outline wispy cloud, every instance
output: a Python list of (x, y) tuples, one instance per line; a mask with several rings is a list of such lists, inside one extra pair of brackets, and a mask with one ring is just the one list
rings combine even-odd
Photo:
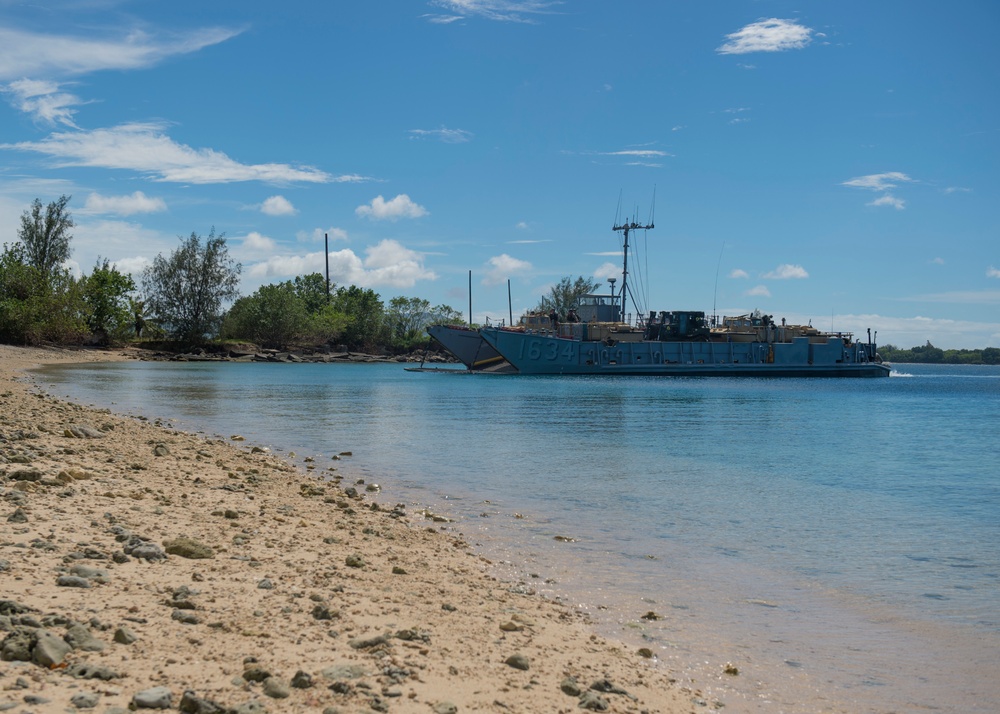
[(840, 185), (877, 191), (886, 191), (895, 187), (900, 183), (909, 183), (915, 181), (906, 174), (901, 172), (886, 172), (884, 173), (874, 174), (858, 177), (843, 182)]
[(290, 201), (280, 195), (276, 195), (268, 198), (260, 205), (260, 211), (266, 215), (273, 216), (283, 216), (296, 215), (298, 212)]
[(88, 196), (82, 213), (129, 215), (144, 213), (152, 213), (165, 211), (167, 207), (165, 201), (161, 198), (148, 197), (142, 191), (137, 191), (130, 195), (114, 196), (103, 196), (94, 192)]
[(887, 172), (856, 177), (841, 183), (841, 185), (884, 193), (883, 195), (866, 204), (873, 207), (891, 207), (897, 210), (903, 210), (906, 204), (904, 200), (888, 193), (890, 189), (896, 188), (900, 183), (915, 183), (914, 179), (902, 172)]
[(609, 262), (601, 264), (593, 273), (593, 277), (605, 280), (613, 277), (617, 278), (621, 276), (622, 272), (621, 265)]
[(555, 0), (432, 0), (430, 4), (452, 13), (444, 16), (434, 15), (427, 15), (428, 21), (445, 24), (469, 17), (478, 17), (495, 21), (526, 23), (534, 23), (533, 15), (553, 13), (552, 8), (563, 3)]
[(749, 274), (745, 270), (739, 269), (733, 269), (728, 275), (729, 278), (738, 279), (745, 279), (749, 278)]
[(943, 265), (945, 264), (945, 260), (943, 258), (939, 257), (935, 257), (930, 261), (929, 262), (933, 264), (939, 265)]
[(725, 35), (728, 41), (715, 50), (721, 54), (743, 54), (757, 52), (772, 52), (803, 48), (811, 42), (812, 29), (791, 20), (772, 18), (752, 23), (731, 34)]
[(886, 194), (882, 196), (866, 204), (866, 205), (876, 207), (888, 206), (896, 209), (897, 210), (903, 210), (905, 207), (905, 201), (889, 194)]
[(1000, 278), (1000, 269), (990, 266), (986, 272), (986, 276), (993, 278)]
[(783, 264), (773, 270), (761, 275), (761, 278), (773, 280), (790, 279), (804, 279), (809, 277), (808, 273), (801, 265)]
[(0, 28), (0, 82), (29, 77), (54, 77), (77, 76), (101, 70), (127, 70), (149, 67), (171, 56), (190, 53), (227, 40), (239, 34), (242, 30), (222, 28), (208, 28), (157, 37), (138, 31), (123, 32), (120, 36), (101, 38), (40, 33), (10, 28)]
[(770, 290), (766, 286), (762, 285), (758, 285), (744, 292), (744, 295), (750, 297), (771, 297)]
[(443, 143), (466, 143), (472, 140), (474, 133), (461, 129), (451, 129), (442, 126), (441, 128), (431, 130), (415, 129), (409, 131), (410, 139), (436, 139)]
[(13, 144), (0, 144), (0, 149), (40, 153), (51, 157), (56, 167), (92, 167), (135, 170), (157, 181), (206, 184), (258, 181), (273, 183), (364, 181), (363, 177), (352, 176), (334, 177), (313, 167), (271, 163), (265, 164), (243, 164), (214, 149), (197, 149), (175, 142), (165, 134), (165, 125), (161, 123), (132, 123), (91, 131), (57, 132), (37, 142), (21, 142)]
[(609, 152), (602, 152), (601, 155), (610, 156), (620, 156), (644, 158), (649, 158), (668, 157), (672, 155), (661, 150), (639, 149), (624, 150)]
[(509, 278), (527, 273), (532, 270), (532, 264), (530, 262), (518, 259), (505, 253), (498, 256), (491, 257), (487, 262), (488, 267), (485, 276), (482, 281), (482, 285), (496, 285), (501, 284)]
[(19, 110), (32, 116), (35, 123), (50, 126), (57, 124), (77, 128), (73, 118), (76, 112), (75, 107), (85, 103), (82, 99), (73, 94), (61, 91), (61, 85), (55, 82), (44, 80), (19, 79), (6, 86), (0, 85), (0, 92), (7, 95), (12, 106)]
[(370, 218), (374, 220), (388, 220), (393, 221), (403, 218), (417, 218), (428, 215), (428, 211), (422, 206), (413, 202), (407, 194), (400, 194), (387, 202), (380, 194), (368, 204), (356, 207), (355, 212), (357, 216)]

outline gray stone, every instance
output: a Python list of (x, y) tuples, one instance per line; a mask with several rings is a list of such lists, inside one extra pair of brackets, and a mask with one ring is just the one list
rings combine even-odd
[(275, 699), (282, 699), (290, 697), (290, 688), (285, 682), (278, 678), (273, 676), (267, 678), (263, 683), (263, 691), (265, 695)]
[(135, 708), (160, 709), (167, 709), (171, 707), (172, 703), (172, 691), (167, 687), (163, 686), (159, 686), (138, 692), (133, 695), (132, 704)]
[(267, 710), (265, 706), (261, 701), (253, 700), (237, 706), (233, 711), (233, 714), (266, 714)]
[(171, 618), (183, 624), (195, 625), (200, 623), (200, 618), (192, 612), (178, 609), (174, 609), (171, 615)]
[(166, 555), (163, 550), (156, 543), (141, 542), (131, 548), (124, 550), (126, 554), (138, 559), (143, 559), (149, 561), (156, 561), (165, 559)]
[(163, 444), (158, 444), (154, 447), (153, 452), (154, 456), (159, 457), (168, 456), (170, 452), (167, 446)]
[(34, 633), (26, 629), (19, 629), (7, 635), (0, 646), (0, 658), (4, 661), (31, 661), (32, 655), (32, 650), (35, 640)]
[(346, 557), (345, 562), (346, 565), (353, 568), (361, 568), (365, 566), (365, 562), (363, 558), (360, 554), (353, 554)]
[(271, 677), (271, 673), (260, 666), (253, 665), (246, 668), (241, 676), (245, 681), (252, 682), (263, 682)]
[(447, 701), (434, 704), (433, 710), (435, 714), (457, 714), (459, 708), (454, 703)]
[(79, 693), (73, 696), (70, 701), (73, 706), (78, 709), (91, 709), (97, 706), (100, 696), (99, 694), (87, 692), (85, 693)]
[(121, 675), (108, 667), (93, 664), (85, 662), (77, 662), (68, 666), (65, 671), (67, 675), (80, 679), (95, 679), (105, 681), (120, 678)]
[(28, 521), (28, 517), (23, 509), (19, 507), (15, 509), (16, 510), (7, 517), (7, 522), (12, 523), (25, 523)]
[(43, 629), (37, 631), (37, 640), (32, 651), (32, 661), (41, 666), (49, 668), (61, 664), (73, 648), (61, 637)]
[(293, 688), (302, 689), (310, 688), (314, 686), (313, 679), (311, 675), (299, 669), (293, 677), (291, 681), (291, 685)]
[(98, 568), (82, 563), (76, 563), (70, 569), (70, 574), (91, 580), (95, 580), (99, 582), (107, 582), (109, 578), (109, 572), (104, 569)]
[(113, 637), (115, 643), (127, 645), (134, 643), (138, 638), (127, 626), (121, 626), (115, 630)]
[(610, 707), (609, 702), (593, 691), (587, 691), (580, 697), (579, 706), (580, 708), (592, 711), (607, 711)]
[(87, 627), (82, 624), (76, 623), (68, 627), (64, 639), (76, 650), (91, 652), (96, 652), (103, 651), (105, 647), (105, 643), (94, 636)]
[(561, 691), (570, 696), (579, 697), (583, 691), (574, 677), (568, 677), (561, 682), (560, 687)]
[(56, 585), (62, 587), (89, 588), (91, 587), (91, 583), (86, 578), (74, 575), (60, 575), (56, 581)]
[(225, 708), (213, 701), (199, 697), (191, 690), (188, 690), (183, 693), (181, 701), (178, 707), (179, 711), (185, 714), (226, 714), (227, 710)]
[(187, 537), (180, 537), (163, 543), (166, 554), (176, 555), (190, 559), (210, 559), (215, 557), (214, 551), (208, 546), (194, 539)]
[(530, 667), (529, 659), (524, 654), (513, 654), (506, 659), (505, 663), (509, 666), (516, 669), (527, 671)]
[(105, 435), (94, 427), (84, 424), (70, 425), (65, 428), (63, 435), (69, 438), (85, 438), (90, 439), (97, 438), (101, 438)]

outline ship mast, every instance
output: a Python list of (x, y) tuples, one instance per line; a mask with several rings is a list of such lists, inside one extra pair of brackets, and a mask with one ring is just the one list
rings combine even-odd
[[(629, 241), (629, 232), (636, 230), (646, 230), (653, 229), (654, 225), (652, 221), (646, 225), (642, 225), (633, 220), (631, 222), (627, 221), (620, 225), (614, 225), (612, 230), (616, 232), (623, 231), (623, 263), (622, 284), (621, 289), (619, 294), (621, 298), (621, 311), (620, 320), (625, 321), (626, 302), (627, 296), (632, 297), (631, 293), (628, 287), (628, 263)], [(638, 315), (638, 307), (633, 296), (632, 298), (633, 305), (636, 309)]]

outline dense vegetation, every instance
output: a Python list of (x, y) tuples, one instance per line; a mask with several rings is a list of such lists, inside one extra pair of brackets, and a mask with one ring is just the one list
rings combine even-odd
[(934, 347), (929, 341), (923, 346), (918, 346), (907, 349), (899, 348), (891, 344), (879, 345), (878, 351), (882, 358), (888, 362), (909, 363), (966, 364), (979, 364), (996, 365), (1000, 364), (1000, 348), (970, 349), (955, 349), (945, 350)]
[(158, 255), (142, 274), (141, 287), (103, 258), (98, 260), (91, 273), (76, 279), (64, 266), (70, 256), (73, 221), (66, 209), (69, 197), (64, 196), (44, 207), (37, 198), (23, 216), (16, 243), (4, 244), (0, 257), (0, 342), (19, 344), (120, 344), (145, 339), (168, 340), (184, 347), (221, 339), (249, 342), (268, 348), (337, 346), (353, 350), (400, 353), (426, 347), (429, 341), (424, 328), (437, 322), (462, 322), (460, 314), (447, 305), (433, 306), (421, 298), (395, 297), (386, 305), (372, 289), (329, 284), (319, 273), (296, 277), (293, 281), (263, 286), (249, 296), (239, 297), (237, 290), (241, 266), (229, 257), (225, 236), (212, 230), (205, 239), (194, 232), (167, 256)]

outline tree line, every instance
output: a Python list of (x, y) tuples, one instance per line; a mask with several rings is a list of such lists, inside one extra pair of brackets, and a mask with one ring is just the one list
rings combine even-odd
[(297, 277), (291, 281), (262, 286), (251, 295), (240, 297), (238, 287), (242, 266), (230, 258), (224, 234), (216, 234), (214, 227), (206, 238), (194, 232), (167, 256), (159, 254), (143, 272), (138, 285), (130, 275), (122, 273), (106, 259), (99, 258), (91, 273), (76, 279), (64, 265), (71, 257), (71, 231), (75, 224), (66, 207), (71, 197), (65, 195), (45, 206), (37, 198), (22, 216), (16, 242), (4, 245), (0, 257), (0, 342), (19, 344), (120, 344), (136, 339), (173, 341), (188, 346), (219, 339), (251, 342), (266, 348), (280, 349), (290, 346), (342, 345), (350, 350), (403, 352), (427, 346), (426, 326), (441, 322), (462, 323), (461, 315), (448, 305), (432, 306), (426, 299), (396, 296), (386, 305), (373, 290), (352, 285), (336, 286), (317, 273)]
[(929, 340), (925, 346), (917, 346), (907, 349), (888, 344), (879, 346), (878, 351), (881, 357), (888, 362), (911, 363), (948, 364), (1000, 365), (1000, 348), (970, 349), (953, 349), (945, 350), (933, 346)]

